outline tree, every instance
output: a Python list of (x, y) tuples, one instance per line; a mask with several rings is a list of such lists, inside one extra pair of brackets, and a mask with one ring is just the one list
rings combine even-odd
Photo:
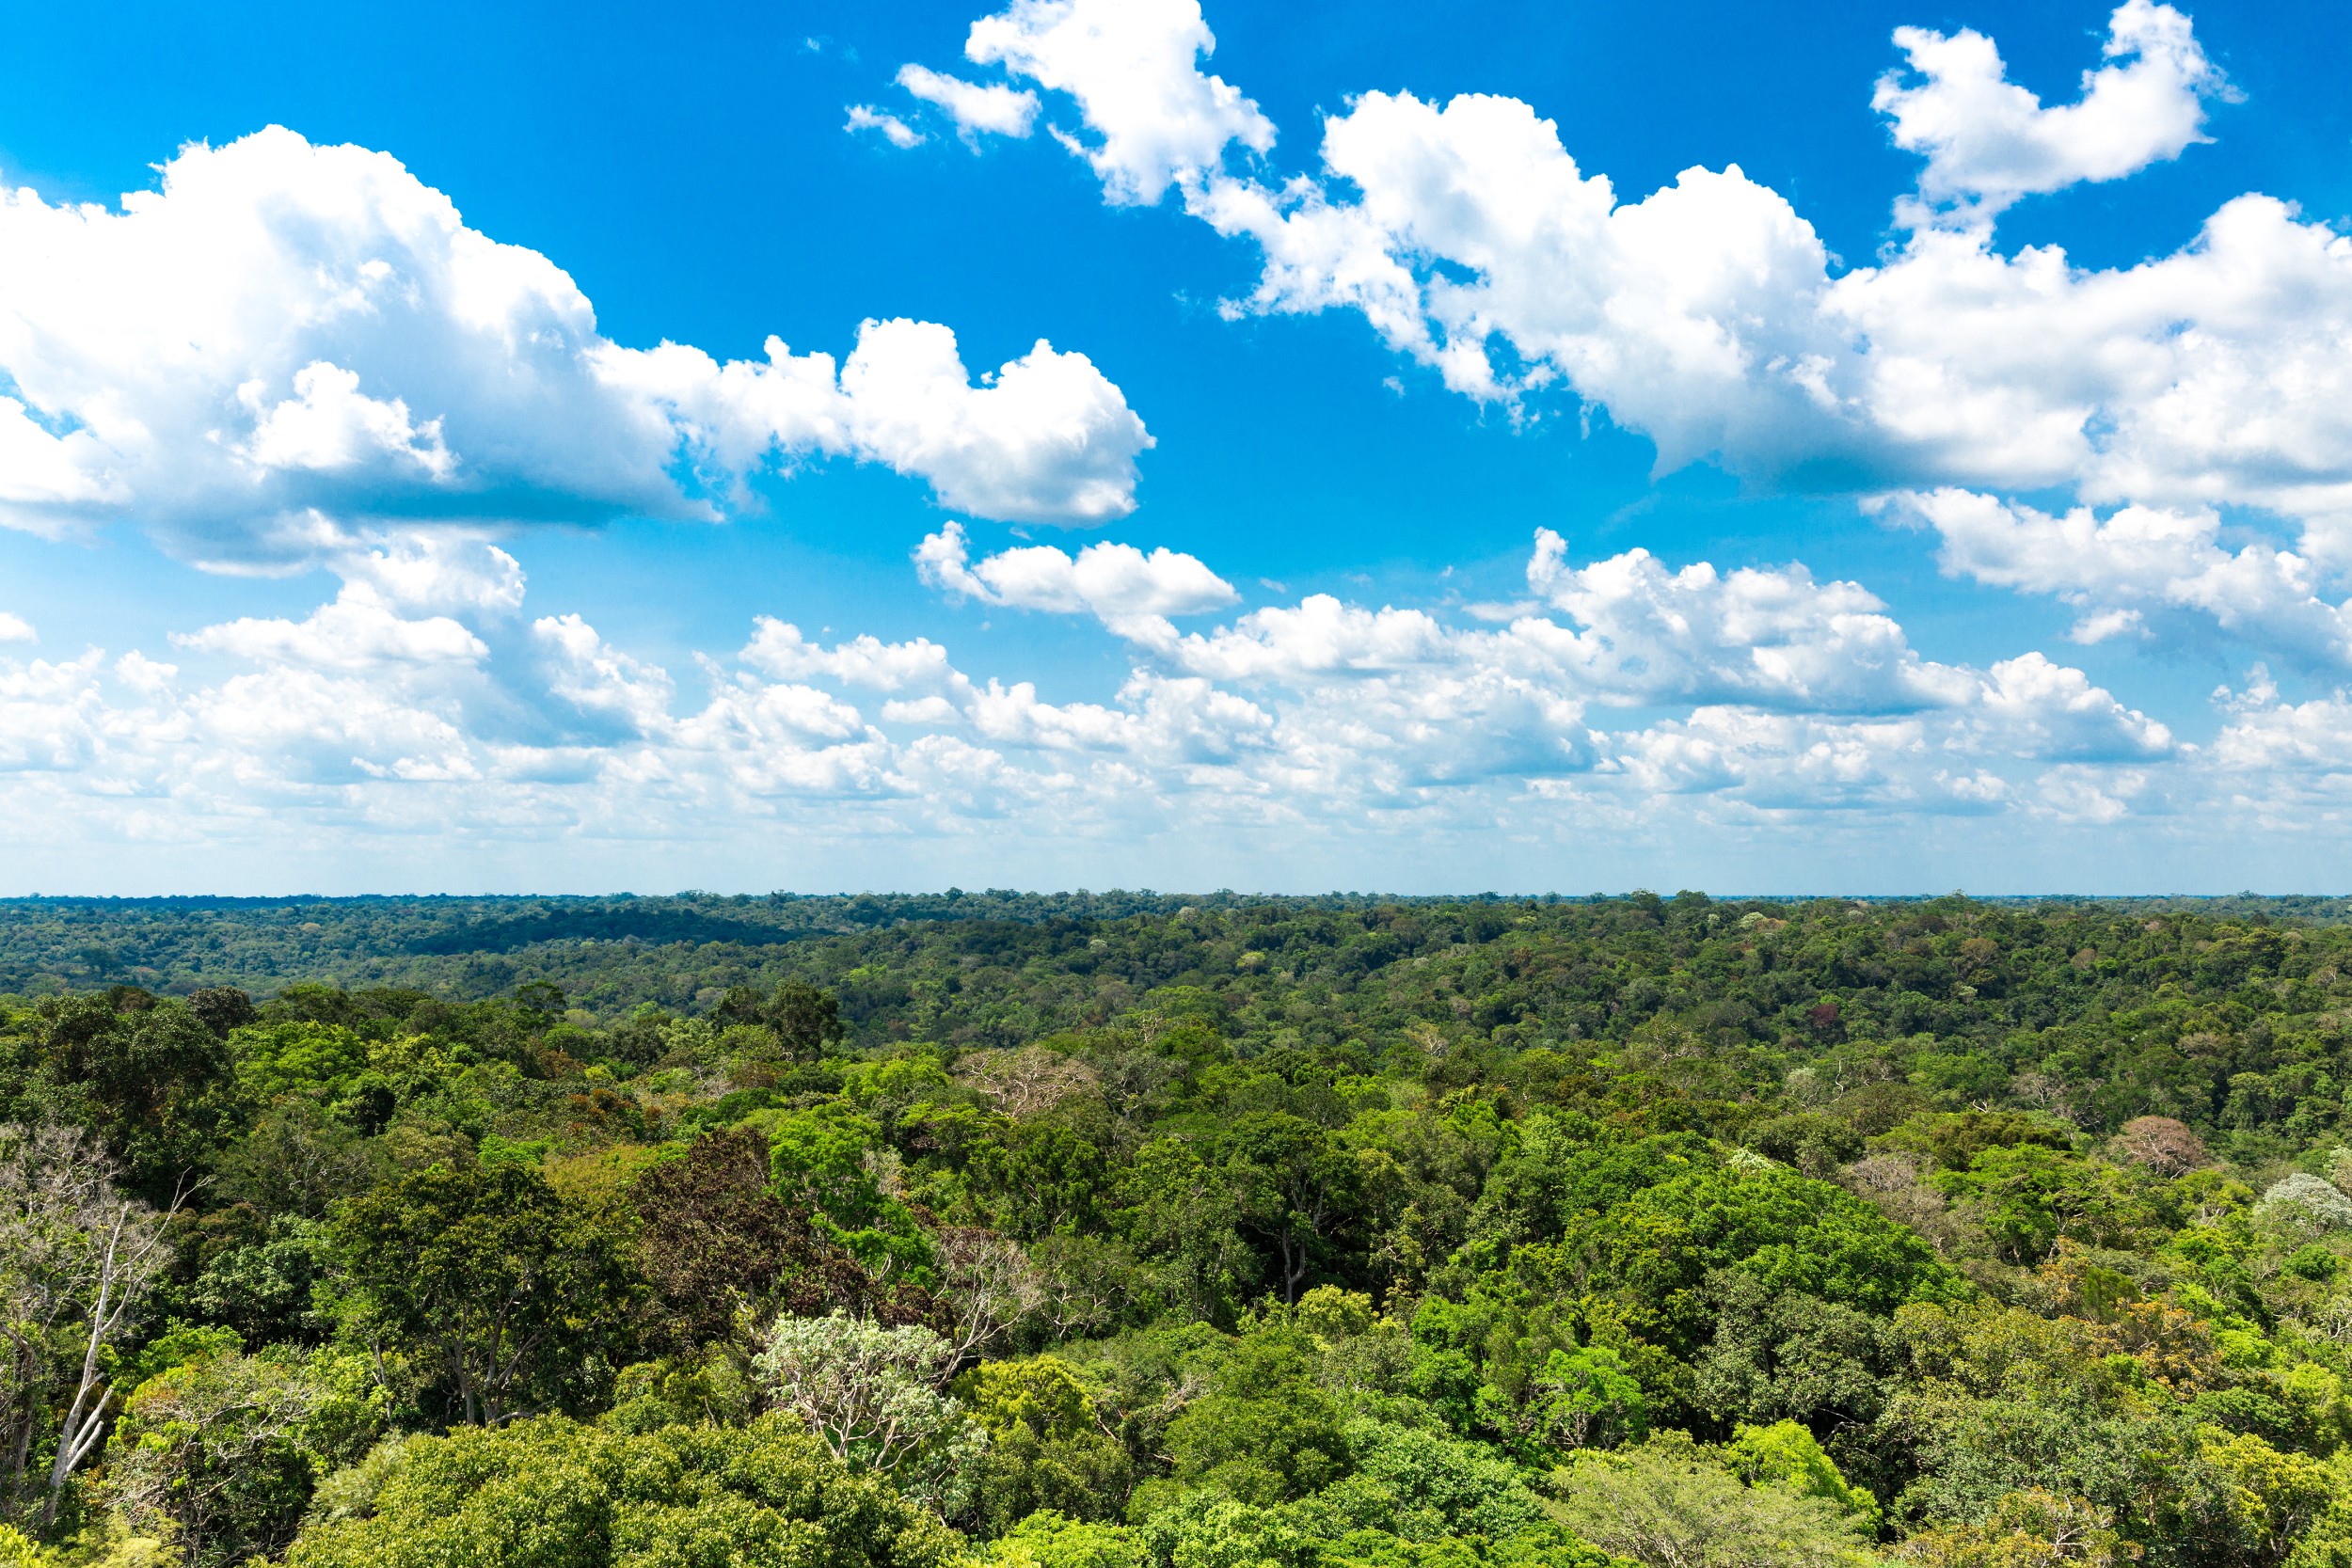
[(2163, 1177), (2178, 1177), (2205, 1164), (2210, 1158), (2202, 1142), (2187, 1126), (2171, 1117), (2144, 1115), (2126, 1121), (2117, 1134), (2115, 1146), (2122, 1157)]
[(1552, 1446), (1568, 1449), (1615, 1445), (1643, 1436), (1647, 1429), (1646, 1396), (1618, 1354), (1602, 1345), (1550, 1350), (1539, 1378), (1533, 1383), (1530, 1415), (1534, 1429)]
[(437, 1373), (454, 1418), (493, 1427), (535, 1409), (576, 1408), (584, 1402), (596, 1367), (616, 1364), (639, 1290), (623, 1238), (599, 1216), (560, 1197), (534, 1168), (510, 1164), (488, 1168), (436, 1164), (347, 1202), (331, 1227), (349, 1283), (343, 1308), (352, 1330), (372, 1344), (394, 1339), (420, 1351)]
[(1364, 1223), (1370, 1195), (1364, 1165), (1352, 1151), (1335, 1146), (1323, 1130), (1296, 1116), (1274, 1111), (1243, 1117), (1226, 1132), (1222, 1150), (1236, 1201), (1239, 1226), (1263, 1239), (1275, 1252), (1276, 1285), (1286, 1306), (1294, 1303), (1319, 1265), (1327, 1263), (1337, 1236)]
[(834, 1568), (953, 1568), (961, 1544), (933, 1515), (873, 1480), (845, 1471), (787, 1416), (769, 1416), (742, 1427), (675, 1426), (642, 1433), (586, 1427), (556, 1416), (518, 1421), (503, 1429), (410, 1439), (373, 1467), (365, 1488), (336, 1488), (346, 1516), (305, 1529), (286, 1557), (287, 1568), (658, 1568), (797, 1563)]
[(772, 1326), (754, 1366), (779, 1406), (799, 1418), (836, 1461), (854, 1469), (892, 1475), (902, 1491), (946, 1506), (959, 1465), (985, 1447), (985, 1433), (968, 1419), (960, 1402), (940, 1392), (955, 1363), (953, 1349), (943, 1338), (916, 1324), (889, 1327), (836, 1312), (824, 1318), (782, 1318)]
[(1339, 1412), (1311, 1379), (1315, 1347), (1305, 1334), (1287, 1327), (1261, 1327), (1234, 1343), (1216, 1372), (1212, 1392), (1187, 1405), (1169, 1425), (1166, 1441), (1179, 1481), (1191, 1488), (1214, 1488), (1248, 1504), (1269, 1506), (1303, 1497), (1347, 1475), (1353, 1460)]
[(992, 1544), (984, 1560), (995, 1568), (1152, 1568), (1141, 1533), (1115, 1524), (1074, 1519), (1057, 1510), (1042, 1509), (1025, 1515), (1006, 1534)]
[(1827, 1501), (1851, 1517), (1866, 1534), (1876, 1534), (1882, 1518), (1881, 1505), (1867, 1490), (1849, 1482), (1808, 1429), (1786, 1418), (1768, 1426), (1741, 1424), (1723, 1451), (1727, 1464), (1737, 1477), (1751, 1485), (1779, 1485), (1799, 1495)]
[(847, 1033), (839, 1019), (839, 1004), (834, 993), (787, 980), (767, 994), (753, 987), (737, 987), (727, 991), (712, 1015), (722, 1023), (761, 1025), (774, 1032), (786, 1059), (798, 1062), (814, 1061), (844, 1037)]
[(127, 1401), (109, 1452), (104, 1490), (140, 1529), (151, 1529), (174, 1543), (188, 1568), (240, 1562), (256, 1554), (276, 1554), (290, 1542), (310, 1497), (313, 1474), (300, 1439), (301, 1428), (326, 1401), (326, 1391), (299, 1363), (280, 1357), (257, 1357), (230, 1348), (185, 1362), (140, 1384)]
[(1019, 1246), (990, 1230), (972, 1227), (948, 1227), (933, 1235), (934, 1267), (938, 1281), (936, 1320), (950, 1346), (954, 1365), (959, 1365), (1003, 1336), (1044, 1305), (1047, 1292), (1039, 1273)]
[(1778, 1486), (1746, 1487), (1693, 1445), (1656, 1442), (1585, 1461), (1556, 1477), (1561, 1519), (1578, 1535), (1607, 1551), (1654, 1568), (1826, 1568), (1837, 1564), (1864, 1565), (1873, 1560), (1859, 1528), (1834, 1504)]
[(711, 1132), (696, 1139), (680, 1157), (654, 1165), (637, 1179), (632, 1196), (639, 1217), (637, 1259), (665, 1308), (654, 1336), (681, 1352), (731, 1337), (740, 1320), (761, 1324), (777, 1313), (804, 1317), (836, 1307), (881, 1314), (901, 1322), (854, 1257), (768, 1190), (770, 1153), (766, 1138), (755, 1128)]
[(2141, 1549), (2116, 1532), (2111, 1515), (2082, 1498), (2070, 1498), (2041, 1489), (2025, 1489), (2005, 1496), (1992, 1517), (1983, 1523), (1954, 1525), (1926, 1530), (1905, 1542), (1897, 1554), (1901, 1562), (1923, 1568), (2117, 1568), (2140, 1559)]
[(44, 1525), (54, 1521), (69, 1480), (103, 1439), (112, 1387), (113, 1358), (171, 1255), (164, 1240), (166, 1216), (116, 1190), (114, 1164), (77, 1130), (0, 1125), (0, 1454), (13, 1508), (25, 1506), (38, 1448), (46, 1445), (50, 1460), (39, 1513)]
[(265, 1214), (288, 1214), (312, 1220), (325, 1219), (336, 1202), (369, 1190), (385, 1172), (386, 1151), (351, 1127), (330, 1119), (314, 1100), (296, 1095), (262, 1114), (247, 1133), (226, 1150), (216, 1163), (219, 1197), (246, 1204)]
[(972, 1462), (968, 1511), (958, 1522), (985, 1536), (999, 1536), (1042, 1509), (1086, 1520), (1107, 1521), (1121, 1517), (1136, 1478), (1133, 1459), (1105, 1425), (1082, 1383), (1066, 1363), (1050, 1355), (1025, 1361), (988, 1361), (960, 1375), (953, 1388), (989, 1436), (987, 1450)]
[(226, 1038), (236, 1029), (253, 1022), (257, 1014), (251, 997), (243, 990), (228, 987), (198, 989), (187, 997), (188, 1006), (200, 1022), (217, 1036)]
[(13, 1099), (20, 1120), (78, 1123), (92, 1131), (119, 1165), (122, 1183), (151, 1203), (168, 1203), (231, 1132), (242, 1108), (230, 1043), (201, 1022), (187, 1003), (123, 987), (109, 992), (46, 999), (34, 1011), (37, 1047), (9, 1075), (0, 1098)]
[(954, 1077), (982, 1093), (1009, 1115), (1020, 1119), (1039, 1115), (1066, 1099), (1100, 1085), (1102, 1073), (1070, 1054), (1039, 1044), (1017, 1049), (974, 1051), (963, 1054), (955, 1063)]

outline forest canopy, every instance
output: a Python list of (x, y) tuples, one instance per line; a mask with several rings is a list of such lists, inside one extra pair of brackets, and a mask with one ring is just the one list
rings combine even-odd
[(954, 893), (927, 898), (8, 902), (0, 936), (0, 1564), (804, 1563), (1012, 1568), (1606, 1568), (1778, 1564), (2352, 1564), (2352, 935), (2332, 900), (2119, 901), (1253, 898)]

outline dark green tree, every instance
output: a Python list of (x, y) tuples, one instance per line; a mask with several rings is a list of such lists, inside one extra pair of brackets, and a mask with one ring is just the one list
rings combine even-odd
[(450, 1419), (493, 1427), (532, 1411), (578, 1409), (587, 1405), (603, 1375), (620, 1364), (643, 1286), (629, 1261), (628, 1239), (611, 1219), (560, 1197), (534, 1168), (507, 1163), (493, 1167), (434, 1165), (345, 1203), (331, 1223), (347, 1290), (342, 1307), (347, 1330), (370, 1342), (396, 1341), (413, 1350), (431, 1370)]
[(755, 987), (738, 987), (728, 990), (712, 1015), (722, 1023), (762, 1025), (774, 1033), (787, 1061), (815, 1061), (846, 1037), (835, 994), (797, 981), (785, 981), (767, 992)]

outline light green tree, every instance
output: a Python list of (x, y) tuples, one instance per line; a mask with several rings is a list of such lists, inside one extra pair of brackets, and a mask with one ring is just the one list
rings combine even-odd
[(961, 1402), (941, 1392), (941, 1383), (953, 1370), (954, 1348), (938, 1335), (916, 1324), (890, 1327), (837, 1312), (822, 1318), (782, 1318), (771, 1327), (754, 1367), (778, 1406), (799, 1418), (835, 1461), (850, 1468), (890, 1476), (901, 1491), (951, 1512), (959, 1500), (964, 1465), (986, 1447), (987, 1434), (965, 1412)]
[(373, 1496), (333, 1488), (352, 1515), (308, 1528), (286, 1557), (287, 1568), (686, 1568), (723, 1563), (741, 1568), (949, 1568), (959, 1556), (958, 1539), (931, 1514), (871, 1478), (850, 1474), (788, 1417), (774, 1414), (742, 1427), (678, 1426), (644, 1434), (584, 1426), (557, 1416), (519, 1421), (501, 1430), (460, 1429), (448, 1437), (413, 1438), (373, 1465)]
[(1875, 1561), (1856, 1523), (1835, 1504), (1775, 1485), (1747, 1487), (1708, 1452), (1685, 1439), (1668, 1437), (1609, 1454), (1592, 1454), (1555, 1475), (1560, 1520), (1581, 1537), (1608, 1552), (1654, 1568), (1839, 1568)]

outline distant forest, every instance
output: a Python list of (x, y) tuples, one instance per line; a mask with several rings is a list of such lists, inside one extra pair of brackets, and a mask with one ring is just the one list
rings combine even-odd
[[(266, 993), (294, 981), (415, 989), (459, 1001), (498, 996), (527, 976), (564, 983), (573, 1005), (611, 1013), (650, 1001), (677, 1007), (706, 990), (824, 974), (827, 958), (788, 958), (773, 950), (791, 943), (944, 923), (1072, 928), (1204, 911), (1259, 923), (1293, 915), (1460, 908), (1547, 910), (1613, 902), (1608, 896), (1401, 898), (1355, 894), (1278, 898), (1230, 893), (950, 891), (936, 895), (807, 895), (286, 898), (0, 898), (0, 991), (34, 996), (125, 983), (168, 994), (224, 985)], [(1979, 901), (1986, 909), (2101, 911), (2112, 917), (2168, 913), (2327, 925), (2352, 921), (2352, 897), (2238, 895), (2201, 897)], [(1756, 899), (1724, 906), (1767, 911), (1804, 906), (1805, 899)], [(1896, 911), (1922, 900), (1874, 900), (1864, 907)], [(958, 942), (992, 940), (967, 930)]]
[(0, 913), (0, 1568), (478, 1565), (487, 1568), (1701, 1568), (1907, 1563), (1941, 1568), (2352, 1568), (2352, 899), (1324, 898), (953, 892), (927, 896), (8, 900)]

